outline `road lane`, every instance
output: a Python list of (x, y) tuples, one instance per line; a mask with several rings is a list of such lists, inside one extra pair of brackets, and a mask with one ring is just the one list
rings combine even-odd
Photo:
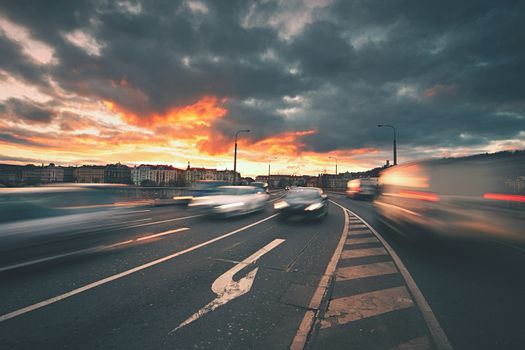
[(520, 349), (525, 342), (525, 298), (525, 254), (517, 249), (490, 242), (460, 241), (445, 241), (435, 240), (430, 244), (420, 244), (412, 242), (379, 221), (370, 202), (345, 198), (343, 195), (331, 194), (332, 199), (354, 211), (379, 231), (404, 262), (435, 314), (454, 348), (459, 349)]
[[(42, 341), (47, 344), (64, 344), (71, 347), (76, 344), (82, 348), (121, 346), (137, 348), (153, 348), (167, 345), (177, 348), (187, 348), (197, 344), (206, 345), (207, 341), (220, 344), (220, 348), (243, 348), (256, 344), (276, 344), (276, 348), (285, 348), (289, 343), (301, 316), (301, 307), (292, 304), (298, 302), (297, 298), (283, 298), (299, 287), (303, 288), (301, 296), (308, 294), (320, 277), (337, 240), (342, 222), (340, 214), (334, 213), (330, 214), (325, 222), (317, 224), (307, 223), (294, 225), (285, 223), (270, 221), (252, 228), (241, 235), (231, 237), (181, 257), (87, 292), (43, 309), (0, 323), (1, 334), (11, 334), (7, 344), (23, 348)], [(173, 337), (168, 336), (168, 332), (203, 305), (214, 298), (210, 288), (212, 281), (233, 266), (228, 260), (240, 261), (275, 238), (286, 239), (286, 248), (273, 251), (264, 256), (258, 264), (259, 272), (251, 292), (242, 300), (234, 302), (181, 330)], [(214, 229), (232, 222), (208, 222), (208, 229)], [(34, 331), (30, 336), (19, 330), (34, 327)], [(97, 265), (103, 256), (90, 261), (90, 266)], [(163, 246), (181, 236), (176, 236), (163, 242)], [(221, 334), (210, 333), (210, 329), (220, 330)], [(191, 232), (201, 232), (192, 227)], [(140, 248), (153, 247), (149, 245)]]

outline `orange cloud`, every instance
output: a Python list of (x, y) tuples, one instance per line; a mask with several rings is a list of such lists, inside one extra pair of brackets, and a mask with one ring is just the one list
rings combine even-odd
[(178, 107), (174, 107), (170, 109), (164, 114), (152, 113), (148, 115), (138, 115), (133, 112), (128, 110), (112, 101), (104, 100), (103, 104), (113, 112), (118, 114), (124, 122), (134, 125), (149, 128), (161, 125), (168, 125), (180, 129), (191, 129), (206, 128), (210, 127), (212, 122), (226, 115), (227, 109), (222, 106), (225, 100), (220, 100), (214, 96), (204, 96), (196, 102), (190, 105)]
[(307, 130), (303, 131), (286, 132), (269, 137), (248, 146), (251, 149), (264, 152), (271, 155), (298, 155), (302, 153), (305, 147), (304, 143), (300, 141), (300, 138), (304, 136), (316, 134), (317, 130)]

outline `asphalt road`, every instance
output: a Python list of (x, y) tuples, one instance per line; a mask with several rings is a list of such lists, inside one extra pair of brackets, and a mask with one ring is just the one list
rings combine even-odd
[[(195, 215), (181, 206), (122, 208), (109, 222), (97, 222), (54, 240), (4, 251), (0, 259), (0, 349), (160, 349), (231, 349), (344, 348), (352, 344), (357, 348), (399, 348), (409, 340), (429, 339), (412, 348), (436, 348), (433, 330), (409, 286), (396, 270), (381, 281), (375, 276), (338, 282), (340, 272), (367, 258), (382, 266), (390, 264), (388, 255), (352, 258), (343, 263), (341, 258), (357, 251), (380, 249), (381, 243), (359, 243), (352, 248), (350, 239), (373, 240), (372, 233), (357, 219), (335, 204), (349, 208), (374, 227), (389, 243), (405, 265), (455, 349), (520, 349), (525, 343), (524, 252), (512, 248), (490, 245), (444, 244), (432, 249), (411, 244), (376, 221), (371, 205), (333, 194), (329, 214), (322, 222), (292, 223), (280, 220), (269, 204), (264, 211), (236, 219), (218, 220)], [(390, 311), (380, 311), (368, 318), (360, 309), (358, 322), (332, 321), (334, 300), (354, 300), (364, 292), (378, 293), (379, 285), (385, 290), (406, 293), (406, 298), (397, 298)], [(306, 343), (297, 348), (301, 328), (309, 334)], [(316, 316), (310, 326), (304, 319), (311, 310)], [(407, 326), (388, 329), (388, 323)], [(362, 336), (366, 328), (371, 330), (373, 336)], [(319, 296), (319, 307), (313, 307), (315, 297)], [(328, 322), (337, 326), (326, 329)], [(341, 257), (336, 252), (344, 249)]]

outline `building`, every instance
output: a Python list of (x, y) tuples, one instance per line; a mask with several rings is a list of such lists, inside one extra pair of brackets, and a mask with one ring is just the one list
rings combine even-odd
[(73, 170), (73, 175), (75, 182), (80, 183), (104, 183), (105, 175), (105, 166), (98, 166), (92, 165), (90, 166), (84, 165)]
[(42, 175), (42, 170), (43, 166), (36, 166), (32, 164), (28, 164), (28, 165), (22, 167), (21, 172), (20, 182), (24, 184), (34, 185), (37, 184), (41, 183)]
[(40, 182), (43, 183), (49, 183), (64, 182), (64, 168), (55, 166), (55, 163), (51, 163), (47, 166), (42, 166), (41, 170), (40, 171)]
[(319, 177), (319, 183), (320, 187), (324, 188), (335, 189), (346, 189), (349, 178), (343, 174), (337, 174), (339, 175), (331, 174), (320, 174)]
[(0, 164), (0, 185), (8, 186), (12, 186), (17, 184), (21, 182), (21, 169), (22, 167), (15, 165), (4, 164)]
[(140, 186), (178, 186), (184, 184), (184, 171), (169, 165), (141, 165), (131, 169), (131, 176), (133, 184)]
[[(195, 167), (191, 167), (188, 161), (188, 165), (185, 171), (185, 182), (188, 186), (196, 182), (205, 180), (208, 181), (222, 181), (230, 183), (233, 183), (234, 179), (234, 171), (230, 170), (220, 170), (207, 168)], [(240, 179), (240, 173), (237, 172), (237, 178)]]
[(128, 166), (118, 163), (116, 164), (109, 164), (105, 167), (104, 172), (104, 183), (123, 184), (132, 184), (131, 174), (131, 170)]

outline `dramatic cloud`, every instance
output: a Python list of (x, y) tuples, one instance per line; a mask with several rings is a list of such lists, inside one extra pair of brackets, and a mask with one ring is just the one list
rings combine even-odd
[[(377, 128), (376, 124), (393, 124), (397, 129), (400, 160), (525, 147), (525, 106), (523, 82), (525, 77), (525, 5), (516, 1), (445, 0), (440, 2), (355, 0), (175, 1), (144, 1), (66, 0), (50, 3), (34, 1), (0, 3), (0, 113), (0, 142), (6, 147), (28, 147), (19, 157), (30, 158), (40, 149), (53, 149), (65, 162), (119, 156), (122, 162), (156, 161), (180, 164), (190, 160), (205, 165), (229, 166), (235, 129), (251, 129), (240, 138), (240, 156), (248, 162), (249, 173), (263, 172), (267, 160), (275, 156), (285, 172), (293, 162), (309, 173), (321, 172), (332, 163), (328, 157), (341, 159), (341, 170), (378, 166), (391, 156), (391, 130)], [(40, 125), (40, 135), (23, 135), (35, 125)], [(68, 141), (72, 149), (68, 152), (55, 138)]]

